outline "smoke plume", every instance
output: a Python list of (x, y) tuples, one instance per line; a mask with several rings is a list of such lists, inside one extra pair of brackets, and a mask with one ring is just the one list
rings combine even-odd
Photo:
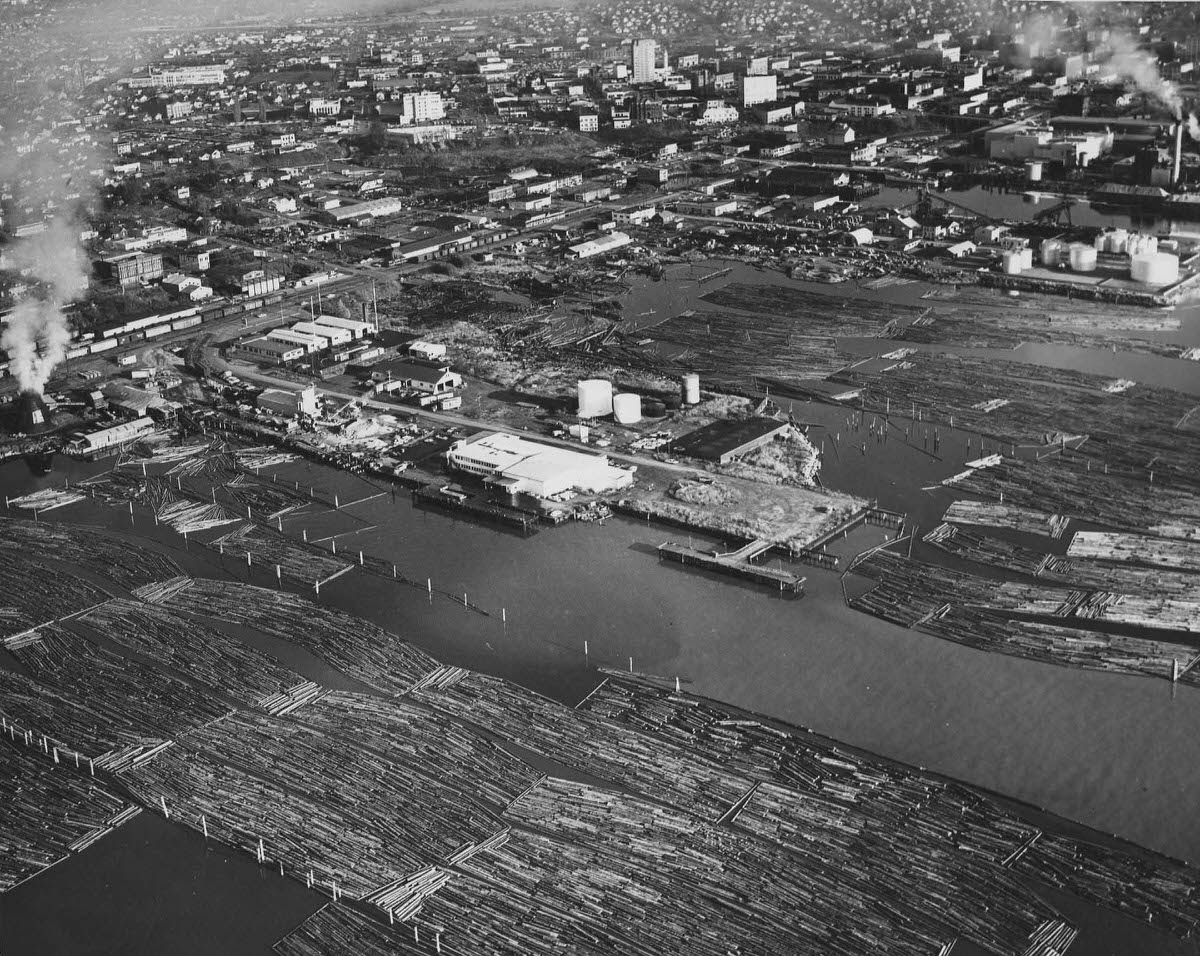
[(1111, 51), (1107, 64), (1112, 70), (1135, 85), (1143, 93), (1153, 98), (1170, 111), (1176, 120), (1182, 120), (1183, 103), (1177, 86), (1161, 76), (1154, 58), (1139, 47), (1135, 40), (1126, 34), (1114, 32), (1109, 41)]
[(1190, 113), (1187, 119), (1187, 130), (1189, 135), (1193, 141), (1200, 142), (1200, 121), (1195, 113)]
[(0, 345), (9, 353), (11, 370), (21, 389), (42, 394), (53, 368), (64, 359), (71, 340), (71, 330), (61, 308), (87, 289), (86, 263), (78, 244), (78, 234), (65, 219), (56, 218), (43, 233), (17, 244), (12, 254), (14, 267), (29, 278), (32, 290), (14, 309), (0, 338)]

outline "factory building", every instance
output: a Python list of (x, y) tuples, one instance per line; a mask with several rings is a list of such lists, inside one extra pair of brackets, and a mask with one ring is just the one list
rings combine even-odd
[(271, 388), (266, 389), (257, 397), (257, 407), (272, 414), (288, 418), (294, 418), (300, 415), (315, 417), (319, 410), (316, 389), (311, 385), (299, 391)]
[(510, 434), (492, 433), (457, 441), (445, 454), (451, 467), (483, 478), (488, 484), (507, 490), (513, 494), (523, 493), (544, 498), (574, 489), (587, 492), (606, 492), (631, 486), (633, 479), (633, 472), (612, 466), (606, 456), (546, 445)]
[(350, 330), (328, 326), (323, 321), (308, 321), (296, 323), (291, 326), (292, 331), (317, 336), (327, 340), (331, 346), (336, 346), (349, 344), (353, 337)]
[(353, 204), (349, 204), (326, 210), (322, 213), (323, 218), (335, 224), (359, 220), (367, 220), (395, 215), (403, 209), (403, 202), (397, 197), (385, 197)]
[(75, 439), (68, 444), (66, 449), (69, 454), (87, 456), (132, 441), (153, 428), (155, 424), (149, 417), (138, 417), (88, 434)]
[(256, 361), (264, 361), (276, 364), (284, 364), (302, 359), (307, 353), (306, 346), (278, 341), (265, 336), (259, 336), (240, 343), (235, 351)]
[(619, 232), (613, 232), (606, 235), (568, 247), (567, 258), (578, 259), (587, 258), (608, 253), (630, 244), (632, 240), (627, 234)]
[(130, 88), (152, 88), (157, 89), (206, 85), (221, 85), (225, 83), (226, 69), (224, 64), (182, 66), (170, 68), (148, 70), (148, 75), (132, 77), (125, 81)]
[(109, 277), (120, 284), (123, 288), (162, 278), (165, 273), (162, 254), (153, 253), (131, 252), (103, 259), (100, 264)]
[(323, 336), (309, 333), (295, 331), (290, 329), (281, 328), (273, 330), (267, 336), (271, 340), (304, 348), (306, 354), (311, 354), (329, 348), (329, 340)]
[(318, 326), (346, 331), (350, 333), (353, 339), (362, 339), (373, 330), (372, 324), (365, 321), (326, 315), (321, 315), (315, 320)]
[(764, 103), (774, 103), (778, 98), (777, 77), (773, 74), (759, 76), (755, 75), (742, 76), (738, 78), (738, 105), (744, 109)]

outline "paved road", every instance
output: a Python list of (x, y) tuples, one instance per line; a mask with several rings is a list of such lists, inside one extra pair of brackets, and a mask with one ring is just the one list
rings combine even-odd
[[(412, 413), (432, 423), (481, 430), (497, 431), (527, 438), (532, 437), (527, 430), (501, 424), (496, 424), (446, 412), (433, 412), (368, 398), (350, 390), (317, 385), (318, 393), (334, 397), (359, 401), (368, 407), (394, 414), (401, 412)], [(688, 475), (697, 474), (697, 469), (692, 466), (662, 462), (647, 456), (641, 456), (598, 448), (612, 459), (632, 464)], [(298, 385), (296, 381), (268, 375), (253, 367), (236, 362), (228, 364), (239, 377), (265, 385), (294, 391)], [(580, 451), (582, 446), (577, 442), (537, 434), (532, 436), (540, 442)]]

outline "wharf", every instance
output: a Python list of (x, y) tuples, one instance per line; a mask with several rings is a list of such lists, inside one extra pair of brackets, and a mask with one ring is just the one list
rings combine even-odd
[(528, 534), (539, 530), (539, 523), (538, 519), (517, 511), (470, 499), (447, 495), (435, 488), (424, 487), (413, 490), (412, 494), (414, 501), (433, 505), (447, 510), (465, 513), (474, 517), (517, 527)]
[(736, 551), (725, 554), (702, 550), (672, 542), (665, 542), (657, 547), (659, 557), (721, 573), (740, 577), (755, 583), (777, 587), (782, 592), (802, 594), (806, 578), (776, 568), (757, 566), (751, 563), (753, 557), (766, 552), (772, 546), (767, 542), (755, 541)]

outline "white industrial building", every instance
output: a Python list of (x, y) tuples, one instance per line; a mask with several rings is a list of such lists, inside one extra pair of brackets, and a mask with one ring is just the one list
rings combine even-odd
[(315, 387), (309, 386), (299, 391), (271, 388), (266, 389), (257, 397), (257, 407), (264, 410), (283, 417), (293, 418), (303, 414), (314, 418), (319, 410), (317, 394)]
[(402, 199), (395, 197), (386, 197), (353, 204), (339, 206), (335, 208), (325, 210), (323, 214), (326, 219), (336, 223), (347, 222), (353, 220), (372, 218), (380, 218), (395, 215), (401, 211), (403, 207)]
[(294, 332), (306, 333), (324, 338), (333, 346), (349, 344), (353, 337), (351, 331), (326, 325), (323, 321), (307, 321), (296, 323), (290, 327)]
[(581, 259), (608, 253), (630, 244), (632, 240), (627, 234), (615, 231), (606, 235), (568, 247), (567, 258)]
[[(326, 329), (337, 329), (349, 332), (354, 339), (362, 339), (373, 330), (372, 324), (363, 320), (326, 315), (317, 316), (315, 321), (317, 325)], [(318, 334), (323, 334), (318, 328)]]
[(611, 465), (607, 456), (543, 444), (505, 433), (489, 433), (458, 441), (446, 453), (447, 461), (454, 468), (484, 478), (487, 483), (503, 488), (514, 494), (524, 493), (537, 497), (549, 497), (573, 489), (588, 492), (606, 492), (631, 486), (633, 479), (632, 472)]
[(268, 339), (275, 341), (304, 347), (306, 355), (329, 348), (329, 340), (323, 336), (283, 328), (279, 328), (268, 333)]
[(139, 417), (88, 434), (74, 440), (66, 447), (69, 454), (88, 455), (129, 442), (154, 428), (155, 424), (149, 417)]

